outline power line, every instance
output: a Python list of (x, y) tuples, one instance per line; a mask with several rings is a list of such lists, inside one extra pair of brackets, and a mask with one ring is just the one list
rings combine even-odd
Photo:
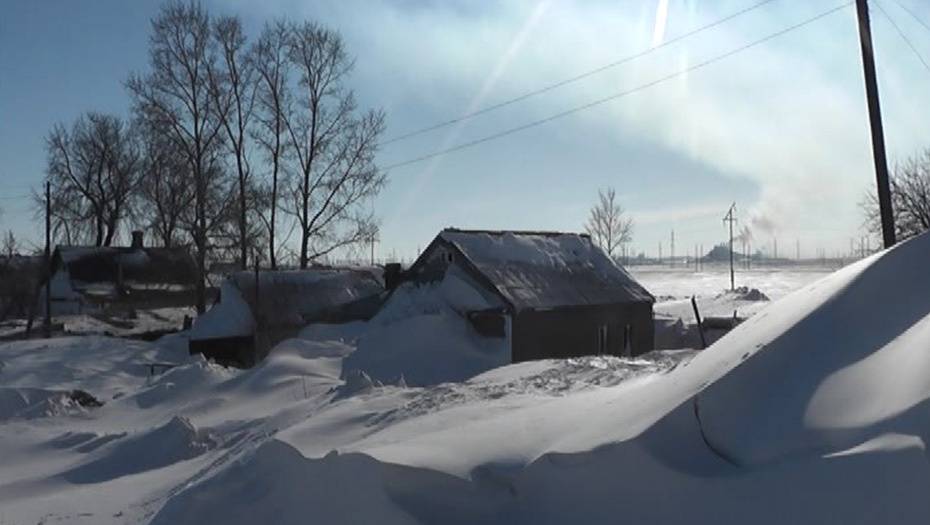
[(893, 0), (900, 8), (908, 13), (912, 17), (920, 24), (930, 33), (930, 26), (919, 17), (910, 9), (897, 0)]
[(383, 169), (388, 170), (420, 162), (460, 150), (468, 148), (547, 123), (638, 92), (642, 91), (730, 57), (751, 48), (767, 42), (787, 33), (805, 26), (850, 6), (854, 2), (848, 2), (815, 16), (732, 50), (655, 80), (615, 94), (560, 112), (545, 118), (534, 121), (474, 140), (466, 142), (438, 151), (387, 166)]
[(926, 70), (930, 73), (930, 66), (910, 40), (882, 6), (880, 2), (875, 2), (875, 5), (885, 18), (888, 21), (917, 57), (923, 65)]
[(380, 143), (379, 147), (417, 136), (461, 122), (475, 117), (516, 103), (584, 79), (607, 70), (624, 64), (647, 55), (662, 48), (666, 47), (704, 31), (713, 28), (774, 1), (775, 0), (762, 0), (750, 6), (724, 17), (685, 33), (655, 46), (567, 79), (550, 84), (543, 87), (466, 114), (391, 138)]

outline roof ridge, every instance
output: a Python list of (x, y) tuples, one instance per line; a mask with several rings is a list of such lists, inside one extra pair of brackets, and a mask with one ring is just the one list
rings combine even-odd
[(582, 232), (568, 232), (549, 230), (502, 230), (480, 229), (463, 229), (452, 227), (448, 227), (443, 229), (441, 233), (449, 232), (453, 233), (476, 234), (502, 235), (507, 234), (522, 235), (545, 236), (557, 236), (566, 235), (577, 236), (590, 239), (590, 234)]

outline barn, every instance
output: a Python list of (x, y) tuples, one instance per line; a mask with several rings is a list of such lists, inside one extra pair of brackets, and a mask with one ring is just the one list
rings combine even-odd
[(462, 312), (474, 331), (484, 337), (510, 339), (511, 362), (601, 354), (634, 356), (654, 349), (653, 296), (590, 240), (589, 235), (557, 232), (468, 230), (450, 228), (442, 231), (429, 245), (407, 271), (396, 278), (389, 268), (384, 279), (389, 288), (400, 280), (423, 284), (441, 281), (450, 271), (466, 282), (484, 297), (493, 307)]

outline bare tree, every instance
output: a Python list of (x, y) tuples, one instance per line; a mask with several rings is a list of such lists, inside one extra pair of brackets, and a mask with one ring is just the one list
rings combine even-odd
[(179, 243), (185, 224), (189, 223), (190, 210), (194, 201), (194, 194), (190, 182), (190, 167), (184, 154), (175, 147), (166, 131), (156, 129), (149, 125), (143, 125), (141, 134), (142, 138), (142, 160), (141, 164), (142, 178), (139, 189), (140, 205), (137, 214), (137, 222), (152, 230), (162, 246), (171, 247)]
[(213, 25), (214, 36), (220, 52), (219, 66), (213, 79), (214, 91), (218, 98), (217, 104), (224, 108), (220, 114), (228, 148), (233, 157), (237, 182), (236, 225), (238, 236), (237, 242), (239, 250), (238, 258), (242, 269), (246, 269), (248, 254), (255, 235), (250, 229), (250, 212), (255, 212), (254, 188), (251, 179), (251, 173), (247, 151), (248, 130), (255, 103), (255, 70), (249, 56), (240, 18), (232, 16), (217, 18)]
[(8, 230), (6, 234), (3, 236), (2, 247), (0, 247), (0, 251), (6, 257), (6, 263), (10, 263), (15, 255), (17, 255), (19, 251), (19, 244), (12, 230)]
[(597, 204), (591, 209), (588, 221), (585, 225), (585, 230), (592, 238), (595, 244), (599, 246), (612, 258), (617, 248), (623, 244), (632, 241), (633, 223), (632, 219), (626, 216), (624, 210), (620, 204), (616, 202), (616, 193), (612, 187), (605, 190), (599, 190), (599, 199)]
[(225, 186), (210, 179), (222, 173), (215, 165), (216, 153), (221, 145), (226, 106), (217, 102), (219, 98), (210, 79), (215, 76), (216, 48), (212, 37), (209, 14), (197, 3), (184, 4), (173, 2), (163, 6), (159, 14), (152, 20), (150, 40), (150, 71), (144, 75), (132, 74), (127, 82), (127, 87), (133, 99), (135, 112), (158, 129), (166, 129), (168, 137), (177, 149), (183, 153), (189, 167), (194, 193), (193, 219), (190, 224), (199, 272), (196, 304), (198, 312), (205, 312), (206, 304), (205, 278), (211, 226), (215, 222), (211, 216), (211, 204), (215, 199), (211, 193)]
[(384, 113), (378, 109), (356, 116), (357, 105), (352, 91), (342, 84), (353, 67), (340, 34), (309, 21), (292, 28), (288, 56), (298, 75), (297, 106), (285, 121), (292, 151), (299, 165), (299, 176), (293, 188), (291, 212), (296, 216), (300, 230), (300, 268), (306, 268), (310, 259), (322, 256), (340, 248), (364, 241), (370, 234), (375, 222), (372, 215), (363, 211), (361, 205), (380, 191), (386, 179), (373, 162), (378, 140), (384, 129)]
[[(890, 177), (890, 186), (895, 225), (896, 239), (903, 240), (918, 235), (930, 229), (930, 147), (902, 162), (895, 165)], [(870, 232), (880, 236), (882, 229), (878, 201), (874, 189), (867, 194), (862, 206), (866, 219), (866, 226)]]
[(289, 73), (290, 65), (287, 54), (289, 46), (290, 29), (286, 22), (280, 20), (271, 25), (266, 25), (250, 54), (256, 71), (257, 119), (258, 125), (254, 135), (259, 146), (270, 164), (270, 183), (264, 194), (266, 202), (263, 208), (268, 210), (268, 216), (262, 216), (267, 228), (269, 261), (272, 269), (277, 268), (276, 226), (280, 184), (283, 178), (283, 162), (286, 149), (285, 122), (290, 109)]
[[(48, 136), (46, 143), (48, 157), (47, 174), (52, 187), (52, 214), (58, 227), (70, 228), (82, 239), (96, 246), (110, 246), (123, 219), (127, 217), (138, 179), (139, 155), (132, 133), (119, 117), (90, 112), (78, 117), (70, 130), (61, 125), (55, 126)], [(43, 195), (35, 204), (44, 210), (45, 204)]]

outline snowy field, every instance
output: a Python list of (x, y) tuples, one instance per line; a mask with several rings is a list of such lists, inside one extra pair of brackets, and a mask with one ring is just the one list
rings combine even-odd
[[(702, 318), (731, 318), (735, 316), (744, 319), (757, 314), (774, 301), (824, 277), (835, 270), (824, 266), (774, 267), (736, 270), (734, 281), (738, 291), (731, 294), (729, 267), (724, 265), (708, 265), (700, 271), (664, 266), (634, 266), (629, 269), (631, 274), (657, 298), (654, 308), (656, 327), (656, 348), (702, 348), (690, 297), (694, 296)], [(709, 345), (727, 332), (707, 329), (705, 338)]]
[[(691, 268), (676, 268), (653, 266), (630, 266), (627, 270), (661, 302), (670, 299), (686, 299), (694, 295), (701, 297), (713, 297), (730, 288), (730, 277), (728, 267), (722, 265), (706, 266), (697, 273)], [(735, 286), (740, 287), (757, 288), (774, 301), (833, 272), (836, 269), (817, 265), (810, 266), (753, 268), (749, 270), (736, 268), (735, 273)]]
[[(242, 372), (186, 356), (182, 336), (170, 336), (153, 343), (87, 336), (0, 344), (0, 519), (1, 524), (70, 523), (244, 524), (267, 523), (714, 523), (927, 523), (930, 518), (930, 470), (926, 453), (930, 424), (930, 240), (926, 235), (827, 275), (816, 271), (770, 272), (738, 276), (737, 285), (760, 290), (773, 301), (751, 301), (720, 294), (728, 285), (728, 275), (642, 269), (633, 272), (661, 301), (657, 310), (695, 295), (725, 311), (738, 302), (759, 303), (744, 322), (705, 351), (667, 350), (631, 359), (601, 357), (524, 363), (495, 368), (466, 380), (411, 386), (402, 378), (381, 381), (355, 369), (384, 364), (371, 358), (377, 341), (400, 345), (400, 363), (451, 347), (494, 363), (496, 350), (467, 341), (444, 342), (442, 329), (455, 312), (456, 282), (445, 282), (432, 292), (411, 292), (408, 301), (368, 322), (341, 327), (314, 327), (276, 347), (261, 365)], [(152, 363), (177, 363), (165, 373)]]

